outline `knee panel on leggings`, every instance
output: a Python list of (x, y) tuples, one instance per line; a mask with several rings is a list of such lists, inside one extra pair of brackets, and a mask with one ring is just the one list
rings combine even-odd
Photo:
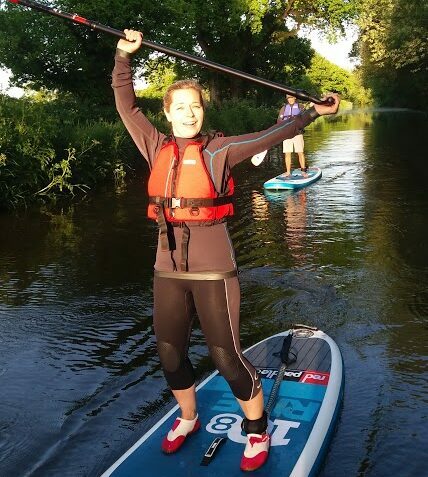
[(180, 367), (183, 360), (178, 350), (175, 346), (170, 343), (166, 342), (158, 342), (157, 345), (159, 354), (164, 370), (171, 373), (176, 372)]
[(236, 353), (230, 353), (224, 348), (216, 346), (210, 346), (210, 352), (211, 356), (217, 368), (222, 376), (228, 381), (233, 381), (239, 378), (240, 370), (240, 365), (242, 365)]
[(227, 381), (234, 395), (239, 399), (246, 401), (253, 397), (252, 394), (255, 382), (252, 377), (248, 369), (246, 368), (240, 355), (233, 350), (232, 353), (224, 348), (216, 346), (211, 346), (210, 349), (211, 356), (219, 372)]
[(176, 390), (187, 389), (193, 385), (195, 381), (195, 378), (192, 366), (187, 356), (181, 355), (178, 349), (170, 343), (161, 341), (157, 343), (158, 351), (165, 377), (171, 389)]

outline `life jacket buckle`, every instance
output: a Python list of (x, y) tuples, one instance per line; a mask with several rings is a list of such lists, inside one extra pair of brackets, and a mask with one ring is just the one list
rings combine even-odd
[(181, 198), (177, 198), (173, 197), (171, 199), (171, 204), (170, 208), (174, 209), (175, 208), (181, 208)]

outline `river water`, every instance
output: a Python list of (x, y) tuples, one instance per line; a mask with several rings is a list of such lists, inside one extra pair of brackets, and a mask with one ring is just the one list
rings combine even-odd
[[(236, 251), (242, 287), (242, 343), (246, 347), (297, 322), (318, 326), (334, 338), (343, 353), (346, 377), (345, 395), (340, 421), (320, 476), (426, 476), (427, 384), (428, 247), (427, 243), (428, 171), (424, 163), (428, 130), (426, 116), (408, 110), (346, 113), (329, 122), (318, 120), (305, 131), (306, 152), (309, 163), (323, 168), (323, 178), (315, 184), (298, 192), (264, 193), (262, 183), (283, 169), (280, 150), (272, 150), (268, 159), (257, 168), (246, 162), (236, 167), (237, 213), (229, 224)], [(156, 228), (145, 219), (147, 181), (143, 176), (120, 193), (99, 193), (78, 204), (62, 209), (45, 209), (0, 215), (0, 477), (98, 476), (138, 438), (171, 403), (156, 353), (152, 327), (152, 268), (154, 263)], [(192, 337), (190, 354), (200, 379), (213, 369), (198, 326)]]

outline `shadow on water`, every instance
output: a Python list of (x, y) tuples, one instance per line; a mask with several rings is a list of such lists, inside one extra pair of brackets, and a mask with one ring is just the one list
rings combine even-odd
[[(271, 150), (267, 159), (257, 168), (246, 162), (236, 167), (237, 213), (230, 223), (230, 233), (236, 249), (243, 297), (241, 327), (244, 347), (298, 322), (313, 324), (328, 332), (341, 347), (346, 367), (346, 390), (341, 419), (321, 474), (371, 476), (396, 475), (422, 475), (425, 468), (424, 452), (426, 377), (428, 294), (428, 252), (426, 247), (427, 171), (422, 161), (427, 131), (427, 118), (414, 112), (393, 110), (344, 114), (328, 121), (320, 119), (305, 132), (305, 151), (309, 164), (323, 168), (323, 179), (301, 191), (265, 193), (262, 183), (283, 170), (283, 159), (279, 147)], [(119, 195), (102, 193), (79, 205), (62, 210), (27, 211), (21, 215), (0, 215), (1, 239), (0, 270), (0, 475), (9, 477), (36, 476), (97, 476), (159, 418), (171, 401), (160, 367), (152, 327), (152, 270), (155, 253), (156, 228), (146, 220), (145, 177)], [(191, 340), (190, 356), (200, 379), (213, 369), (198, 325)]]

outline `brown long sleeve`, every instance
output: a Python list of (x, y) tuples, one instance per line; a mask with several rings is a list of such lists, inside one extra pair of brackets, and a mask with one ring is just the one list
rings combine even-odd
[(166, 136), (158, 131), (141, 111), (136, 104), (136, 98), (132, 81), (131, 60), (131, 56), (118, 49), (115, 58), (115, 64), (112, 75), (112, 82), (117, 110), (124, 124), (139, 150), (148, 163), (151, 168), (157, 152), (160, 148), (165, 137)]

